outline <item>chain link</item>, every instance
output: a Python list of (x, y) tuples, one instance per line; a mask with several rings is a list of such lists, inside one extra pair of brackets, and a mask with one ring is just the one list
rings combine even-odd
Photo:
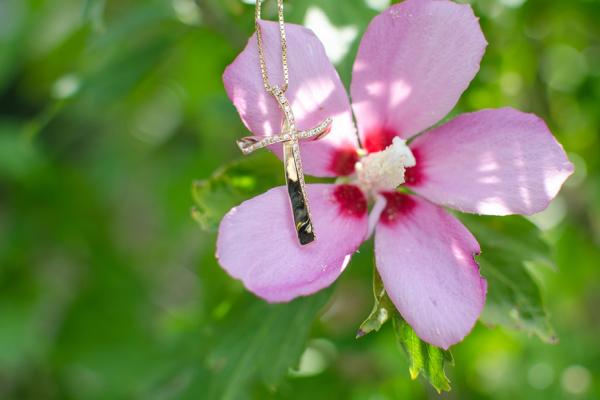
[[(256, 10), (255, 17), (256, 33), (260, 66), (261, 73), (265, 90), (270, 93), (273, 92), (276, 86), (272, 85), (269, 81), (268, 71), (264, 52), (262, 31), (259, 23), (261, 19), (261, 10), (262, 0), (256, 0)], [(282, 87), (278, 88), (283, 92), (287, 90), (289, 83), (289, 76), (287, 58), (287, 45), (285, 29), (284, 13), (283, 0), (277, 0), (280, 37), (282, 60), (282, 65), (284, 82)]]

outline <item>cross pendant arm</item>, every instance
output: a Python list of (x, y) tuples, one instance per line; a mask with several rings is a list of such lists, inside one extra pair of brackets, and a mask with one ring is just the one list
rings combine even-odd
[[(281, 133), (279, 134), (265, 137), (249, 136), (243, 138), (237, 141), (237, 145), (244, 154), (247, 155), (255, 151), (266, 147), (273, 144), (280, 143), (292, 140), (292, 135), (289, 133)], [(308, 130), (298, 131), (295, 136), (300, 140), (314, 141), (322, 138), (330, 132), (332, 122), (332, 118), (328, 117), (328, 118), (315, 127)]]

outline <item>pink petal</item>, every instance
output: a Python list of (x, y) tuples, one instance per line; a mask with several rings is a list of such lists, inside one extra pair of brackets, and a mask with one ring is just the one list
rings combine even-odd
[(402, 316), (412, 327), (420, 338), (434, 345), (445, 349), (460, 341), (470, 332), (482, 310), (485, 302), (486, 282), (481, 276), (472, 255), (480, 253), (480, 248), (476, 240), (458, 220), (440, 208), (418, 197), (397, 193), (385, 193), (388, 203), (377, 226), (375, 240), (376, 264), (388, 294)]
[(550, 132), (543, 120), (534, 115), (507, 108), (492, 110), (485, 110), (461, 116), (417, 138), (411, 145), (417, 161), (416, 167), (408, 172), (407, 183), (413, 190), (436, 203), (467, 212), (492, 215), (531, 214), (544, 210), (559, 191), (562, 185), (574, 170), (563, 149)]
[(454, 106), (477, 72), (487, 43), (481, 31), (478, 21), (469, 5), (460, 5), (450, 1), (416, 0), (407, 0), (391, 7), (372, 21), (362, 40), (354, 67), (351, 91), (355, 113), (363, 146), (370, 152), (381, 150), (390, 144), (395, 135), (408, 138), (432, 126), (446, 115)]
[[(353, 172), (356, 155), (357, 141), (347, 94), (335, 69), (327, 57), (322, 44), (311, 30), (292, 24), (286, 24), (286, 33), (288, 46), (289, 86), (287, 96), (295, 116), (297, 127), (302, 130), (313, 128), (328, 117), (333, 117), (331, 132), (324, 138), (315, 142), (306, 142), (301, 145), (305, 172), (319, 176), (332, 176), (347, 175)], [(256, 36), (253, 34), (244, 50), (226, 70), (223, 77), (226, 90), (247, 128), (256, 135), (269, 135), (281, 133), (282, 115), (273, 97), (265, 91), (261, 75), (257, 50)], [(271, 84), (283, 85), (281, 59), (281, 51), (278, 24), (273, 22), (261, 22), (269, 76)], [(271, 147), (281, 158), (281, 144)]]
[(270, 302), (282, 302), (313, 293), (331, 284), (342, 272), (350, 258), (365, 238), (367, 231), (367, 202), (359, 188), (349, 185), (316, 184), (307, 186), (314, 226), (317, 237), (316, 241), (306, 246), (299, 246), (295, 232), (286, 187), (278, 187), (243, 203), (229, 212), (221, 222), (217, 245), (217, 258), (224, 269), (235, 278), (240, 279), (249, 290)]

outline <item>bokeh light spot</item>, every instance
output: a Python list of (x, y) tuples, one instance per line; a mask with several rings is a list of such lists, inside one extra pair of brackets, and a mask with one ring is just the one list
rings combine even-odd
[(542, 390), (548, 388), (552, 383), (554, 379), (554, 370), (552, 366), (546, 363), (539, 363), (532, 366), (528, 371), (527, 377), (529, 383), (533, 388)]
[(577, 50), (567, 45), (562, 44), (553, 47), (548, 50), (544, 56), (541, 68), (542, 79), (553, 89), (564, 92), (571, 92), (578, 88), (587, 76), (588, 70), (585, 57)]
[(582, 394), (587, 391), (591, 382), (591, 374), (585, 367), (577, 365), (573, 365), (565, 369), (561, 377), (561, 384), (564, 390), (569, 393), (574, 394)]
[(76, 75), (68, 74), (58, 79), (54, 84), (52, 88), (52, 96), (57, 99), (65, 99), (71, 97), (76, 94), (80, 87), (80, 79)]

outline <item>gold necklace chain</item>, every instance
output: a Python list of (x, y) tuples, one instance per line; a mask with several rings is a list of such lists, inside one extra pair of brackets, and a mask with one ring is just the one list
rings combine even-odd
[[(261, 73), (265, 90), (270, 93), (274, 91), (276, 87), (269, 82), (268, 70), (266, 63), (263, 45), (263, 39), (261, 29), (259, 23), (261, 19), (261, 10), (262, 0), (256, 0), (256, 7), (255, 20), (257, 41), (259, 58)], [(289, 82), (289, 75), (287, 61), (287, 46), (285, 28), (284, 13), (283, 0), (277, 0), (278, 10), (278, 15), (280, 36), (282, 60), (283, 77), (284, 81), (283, 85), (279, 89), (284, 93), (286, 92)]]

